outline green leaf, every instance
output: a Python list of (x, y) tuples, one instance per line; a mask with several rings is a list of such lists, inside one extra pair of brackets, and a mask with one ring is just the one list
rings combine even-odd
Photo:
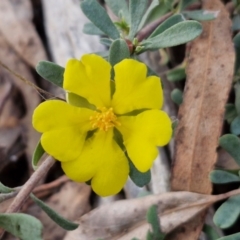
[(102, 57), (107, 60), (108, 59), (109, 51), (103, 51), (99, 52), (95, 52), (94, 54), (98, 55)]
[(178, 67), (168, 71), (166, 74), (167, 80), (171, 82), (176, 82), (184, 80), (186, 77), (185, 68), (181, 66), (182, 67)]
[(232, 133), (236, 135), (240, 135), (240, 116), (238, 116), (231, 122), (230, 127), (230, 129), (231, 133)]
[(198, 0), (181, 0), (180, 5), (180, 11), (184, 10), (186, 8), (193, 3), (197, 1)]
[(138, 27), (140, 23), (145, 11), (147, 6), (148, 0), (130, 0), (129, 6), (130, 12), (130, 31), (129, 36), (128, 36), (130, 40), (132, 40), (137, 32), (138, 31)]
[(217, 210), (213, 218), (213, 220), (216, 226), (220, 227), (222, 229), (226, 229), (230, 227), (235, 223), (238, 218), (240, 214), (240, 206), (239, 208), (240, 202), (240, 195), (231, 197), (220, 206)]
[(153, 32), (148, 38), (149, 39), (158, 35), (162, 33), (169, 28), (180, 22), (182, 22), (186, 20), (182, 14), (178, 14), (174, 15), (170, 17), (157, 27)]
[(172, 101), (178, 105), (182, 104), (183, 100), (183, 92), (179, 89), (175, 88), (177, 89), (174, 89), (171, 93), (171, 97)]
[(162, 0), (153, 0), (149, 6), (142, 19), (139, 25), (139, 26), (138, 30), (142, 29), (145, 25), (159, 18), (169, 11), (172, 7), (172, 2), (173, 4), (174, 0), (160, 1)]
[(240, 114), (240, 83), (238, 82), (237, 82), (234, 87), (235, 91), (235, 104), (236, 110), (237, 112), (239, 116)]
[(217, 240), (219, 237), (218, 233), (214, 230), (214, 228), (209, 225), (205, 224), (203, 228), (203, 231), (206, 235), (208, 240)]
[(238, 14), (237, 14), (233, 16), (232, 23), (232, 31), (236, 31), (240, 30), (240, 15)]
[(83, 33), (90, 35), (105, 35), (104, 32), (103, 32), (97, 27), (92, 23), (90, 22), (88, 23), (86, 23), (83, 28)]
[(130, 57), (129, 49), (127, 44), (125, 40), (120, 39), (116, 39), (112, 44), (109, 51), (109, 61), (111, 64), (113, 66), (119, 62), (125, 59)]
[(100, 43), (108, 47), (111, 46), (112, 42), (112, 40), (108, 38), (101, 38), (100, 41)]
[(151, 174), (150, 170), (146, 172), (143, 173), (137, 170), (137, 169), (134, 165), (130, 159), (129, 160), (130, 171), (129, 175), (131, 179), (138, 187), (142, 187), (146, 185), (150, 182), (151, 178)]
[(10, 193), (14, 191), (15, 190), (4, 185), (0, 182), (0, 193)]
[(235, 68), (235, 74), (239, 71), (240, 67), (240, 33), (238, 33), (233, 39), (234, 44), (235, 48), (236, 55)]
[(231, 134), (226, 134), (221, 137), (220, 137), (219, 141), (219, 145), (229, 153), (234, 159), (237, 163), (239, 166), (240, 164), (240, 142), (239, 138), (235, 135)]
[(239, 176), (236, 175), (226, 171), (220, 170), (213, 170), (210, 174), (210, 179), (212, 183), (218, 184), (222, 184), (234, 182), (240, 182), (240, 180)]
[(152, 232), (153, 233), (149, 232), (149, 236), (150, 234), (152, 238), (150, 239), (164, 240), (165, 236), (166, 235), (161, 232), (160, 224), (158, 216), (157, 207), (155, 204), (148, 209), (147, 215), (147, 219), (148, 223), (150, 223), (152, 228)]
[(190, 41), (194, 39), (200, 35), (202, 31), (202, 27), (201, 24), (196, 21), (188, 20), (190, 21), (187, 21), (181, 22), (169, 28), (162, 33), (150, 39), (143, 41), (141, 45), (144, 47), (143, 51), (150, 50), (157, 50), (155, 49), (170, 47), (182, 44)]
[(120, 37), (119, 33), (117, 29), (111, 20), (104, 8), (95, 0), (85, 0), (80, 4), (82, 9), (82, 10), (88, 19), (97, 27), (108, 36), (113, 39), (116, 39)]
[(91, 109), (95, 111), (96, 109), (96, 107), (92, 104), (88, 102), (88, 100), (76, 94), (70, 92), (69, 91), (66, 95), (67, 102), (74, 106), (79, 107)]
[(184, 11), (183, 13), (185, 17), (191, 19), (199, 21), (207, 21), (215, 19), (217, 16), (219, 11), (200, 10), (195, 10), (193, 11)]
[(120, 18), (122, 18), (128, 23), (130, 23), (130, 20), (128, 6), (126, 1), (124, 0), (117, 1), (115, 0), (105, 0), (105, 1), (110, 8), (113, 12), (114, 14)]
[[(49, 206), (39, 199), (32, 194), (30, 195), (32, 199), (47, 215), (56, 223), (61, 227), (64, 229), (69, 231), (74, 230), (77, 228), (78, 228), (79, 224), (77, 224), (66, 219), (60, 215), (51, 208)], [(34, 239), (33, 237), (31, 240)]]
[(234, 104), (228, 103), (230, 104), (226, 104), (225, 108), (225, 112), (224, 119), (229, 123), (227, 124), (231, 124), (231, 122), (238, 116), (236, 108)]
[(36, 218), (26, 214), (18, 213), (12, 213), (10, 214), (0, 214), (0, 227), (4, 229), (16, 237), (18, 237), (23, 240), (42, 240), (42, 227), (43, 229), (41, 222), (37, 219)]
[(45, 151), (42, 146), (40, 139), (36, 147), (32, 157), (32, 166), (34, 170), (36, 170), (38, 166), (38, 163), (42, 156), (44, 155)]
[(42, 77), (47, 80), (56, 85), (62, 88), (63, 86), (63, 76), (65, 69), (62, 67), (52, 62), (46, 61), (41, 61), (37, 64), (36, 69), (37, 73)]
[(216, 239), (218, 240), (239, 240), (240, 238), (240, 233), (237, 233), (227, 236)]

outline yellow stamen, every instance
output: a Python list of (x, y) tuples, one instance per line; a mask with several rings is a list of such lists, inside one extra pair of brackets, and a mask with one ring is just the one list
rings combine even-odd
[(90, 121), (93, 129), (98, 128), (101, 130), (107, 131), (111, 128), (115, 126), (120, 126), (120, 124), (117, 120), (117, 118), (113, 111), (113, 109), (111, 108), (107, 109), (109, 108), (101, 107), (103, 108), (98, 108), (98, 111), (95, 111), (94, 115), (90, 117)]

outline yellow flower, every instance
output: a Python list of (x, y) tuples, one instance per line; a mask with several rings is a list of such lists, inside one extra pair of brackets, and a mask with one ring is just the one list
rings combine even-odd
[[(163, 95), (159, 77), (154, 76), (146, 77), (147, 69), (144, 64), (132, 59), (125, 59), (114, 66), (115, 77), (114, 81), (115, 91), (111, 93), (110, 81), (111, 77), (111, 65), (101, 57), (93, 54), (88, 54), (83, 56), (81, 60), (72, 59), (68, 61), (64, 74), (64, 82), (63, 87), (67, 93), (73, 93), (86, 99), (95, 106), (95, 110), (72, 105), (70, 101), (66, 102), (58, 100), (45, 101), (36, 108), (33, 115), (33, 125), (36, 130), (42, 133), (41, 143), (45, 151), (61, 162), (62, 167), (66, 175), (71, 179), (78, 182), (85, 182), (91, 179), (91, 184), (94, 191), (101, 196), (113, 195), (119, 192), (126, 182), (129, 172), (129, 165), (127, 157), (114, 138), (114, 127), (118, 130), (122, 135), (127, 154), (137, 169), (141, 172), (145, 172), (149, 170), (158, 153), (157, 146), (166, 145), (170, 140), (172, 132), (170, 119), (166, 113), (160, 110), (163, 102)], [(133, 110), (144, 110), (137, 114)], [(89, 134), (90, 130), (95, 130), (93, 134)]]

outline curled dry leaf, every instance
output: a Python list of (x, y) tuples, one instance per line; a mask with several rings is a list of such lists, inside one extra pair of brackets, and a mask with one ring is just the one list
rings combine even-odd
[(137, 199), (123, 200), (102, 206), (84, 215), (77, 221), (80, 227), (76, 230), (67, 234), (64, 240), (94, 240), (102, 238), (106, 240), (110, 239), (113, 240), (117, 239), (128, 240), (134, 237), (145, 239), (149, 226), (145, 221), (148, 208), (153, 205), (157, 205), (162, 231), (167, 233), (189, 220), (213, 203), (228, 197), (232, 195), (239, 194), (239, 189), (226, 194), (216, 195), (218, 196), (200, 194), (188, 192), (171, 192), (158, 195), (153, 195), (140, 198)]

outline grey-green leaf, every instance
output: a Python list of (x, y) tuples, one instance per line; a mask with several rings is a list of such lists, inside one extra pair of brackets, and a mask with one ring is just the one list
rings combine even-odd
[(119, 33), (117, 29), (111, 20), (104, 8), (95, 0), (83, 0), (85, 1), (81, 2), (81, 6), (82, 10), (84, 13), (92, 23), (108, 36), (113, 39), (116, 39), (120, 37)]
[(68, 92), (66, 96), (67, 100), (67, 102), (74, 106), (79, 107), (86, 108), (94, 110), (96, 110), (96, 107), (92, 104), (88, 102), (88, 100), (76, 94), (69, 92)]
[(130, 171), (129, 175), (131, 179), (138, 187), (142, 187), (149, 183), (151, 179), (151, 174), (150, 170), (144, 173), (138, 171), (130, 159), (129, 161)]
[(236, 175), (226, 171), (220, 170), (213, 170), (210, 174), (210, 178), (211, 182), (215, 183), (216, 184), (224, 184), (234, 182), (240, 182), (240, 180), (239, 176)]
[(235, 223), (238, 218), (240, 214), (240, 207), (239, 209), (240, 203), (240, 195), (231, 197), (220, 206), (217, 210), (213, 218), (214, 223), (219, 227), (222, 229), (226, 229), (230, 227)]
[(240, 33), (238, 33), (233, 39), (234, 44), (235, 48), (236, 55), (235, 68), (235, 74), (239, 71), (240, 67)]
[(231, 122), (230, 127), (230, 129), (231, 133), (232, 133), (236, 135), (240, 135), (240, 116), (238, 116)]
[(186, 8), (193, 3), (197, 1), (198, 0), (181, 0), (180, 5), (180, 9), (181, 11)]
[(56, 85), (60, 87), (63, 87), (63, 76), (65, 69), (62, 67), (52, 62), (46, 61), (41, 61), (37, 64), (36, 69), (37, 73), (42, 77), (47, 80)]
[(42, 227), (43, 229), (41, 222), (37, 219), (36, 218), (26, 214), (20, 213), (12, 213), (10, 214), (0, 214), (0, 227), (4, 229), (16, 237), (20, 238), (22, 240), (42, 240)]
[(182, 14), (178, 14), (174, 15), (170, 17), (157, 27), (149, 37), (148, 39), (149, 39), (158, 35), (162, 33), (169, 28), (180, 22), (182, 22), (186, 20)]
[(194, 39), (200, 35), (202, 31), (202, 27), (201, 24), (196, 21), (188, 20), (190, 21), (187, 21), (181, 22), (169, 28), (162, 33), (152, 38), (142, 42), (142, 46), (145, 47), (143, 51), (150, 50), (157, 50), (155, 49), (170, 47), (182, 44), (190, 41)]
[(240, 30), (240, 15), (238, 14), (237, 14), (233, 16), (232, 23), (232, 29), (233, 31), (237, 31)]
[(61, 227), (64, 229), (69, 231), (74, 230), (80, 225), (66, 219), (60, 215), (51, 208), (49, 206), (39, 199), (32, 194), (30, 195), (32, 199), (47, 215), (56, 223)]
[(171, 97), (172, 101), (178, 105), (182, 104), (183, 100), (183, 92), (179, 89), (175, 88), (177, 89), (174, 89), (171, 93)]
[(34, 170), (36, 170), (38, 166), (37, 166), (39, 161), (43, 155), (44, 155), (45, 151), (42, 146), (41, 143), (40, 139), (36, 147), (32, 157), (32, 166)]
[(224, 119), (229, 123), (227, 124), (231, 124), (231, 123), (238, 115), (236, 108), (234, 104), (228, 103), (230, 104), (226, 104), (225, 108), (225, 112)]
[(217, 240), (219, 237), (218, 233), (216, 232), (214, 228), (209, 225), (205, 224), (203, 228), (203, 232), (206, 234), (207, 238), (207, 240)]
[(237, 233), (227, 236), (216, 239), (218, 240), (239, 240), (240, 238), (240, 233)]
[(112, 40), (108, 38), (101, 38), (100, 41), (100, 43), (108, 47), (112, 44)]
[(221, 137), (220, 137), (219, 141), (219, 145), (229, 153), (234, 159), (237, 163), (239, 166), (240, 164), (240, 142), (239, 138), (235, 135), (231, 134), (226, 134)]
[(14, 191), (15, 190), (6, 186), (0, 182), (0, 193), (10, 193)]
[(185, 68), (183, 67), (179, 67), (175, 68), (171, 70), (169, 70), (166, 74), (167, 80), (171, 82), (176, 82), (184, 80), (186, 77)]
[(125, 40), (120, 39), (116, 39), (112, 44), (109, 51), (109, 61), (111, 64), (113, 66), (124, 59), (129, 58), (130, 56), (130, 54), (128, 46)]
[(103, 32), (97, 27), (92, 23), (90, 22), (88, 23), (86, 23), (83, 28), (83, 32), (86, 34), (91, 35), (105, 35), (104, 32)]
[(117, 0), (118, 1), (114, 0), (105, 0), (105, 1), (110, 8), (113, 12), (114, 14), (120, 18), (124, 18), (128, 24), (129, 22), (130, 24), (130, 20), (128, 6), (126, 0), (119, 0), (121, 1)]
[(158, 216), (157, 207), (155, 204), (148, 209), (147, 215), (147, 219), (148, 223), (150, 223), (152, 227), (152, 232), (149, 232), (149, 235), (153, 237), (150, 239), (164, 240), (165, 236), (166, 235), (161, 232), (160, 224)]
[(214, 20), (217, 16), (219, 12), (219, 11), (200, 10), (196, 10), (192, 11), (184, 11), (183, 13), (186, 18), (188, 18), (199, 21), (205, 21)]
[(237, 112), (239, 116), (240, 114), (240, 83), (238, 82), (237, 82), (234, 87), (235, 91), (235, 104), (236, 110)]
[(145, 11), (147, 6), (148, 0), (130, 0), (129, 6), (130, 12), (130, 30), (128, 38), (132, 40), (137, 32), (138, 31), (138, 27), (140, 23)]

